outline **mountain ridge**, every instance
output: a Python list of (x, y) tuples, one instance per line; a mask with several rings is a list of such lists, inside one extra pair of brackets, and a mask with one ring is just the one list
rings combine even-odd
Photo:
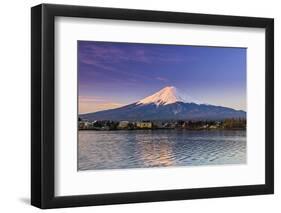
[(134, 103), (117, 108), (113, 109), (105, 110), (97, 112), (89, 113), (79, 115), (80, 118), (85, 119), (92, 121), (97, 120), (114, 120), (118, 121), (125, 120), (131, 121), (144, 120), (221, 120), (229, 118), (246, 118), (246, 112), (242, 110), (236, 110), (228, 107), (218, 106), (207, 104), (199, 104), (192, 102), (186, 102), (177, 92), (176, 88), (172, 86), (169, 86), (143, 99)]

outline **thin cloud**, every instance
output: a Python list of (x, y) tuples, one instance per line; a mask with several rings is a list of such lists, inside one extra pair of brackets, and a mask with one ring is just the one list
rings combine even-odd
[(97, 96), (79, 96), (79, 101), (84, 102), (99, 102), (106, 101), (104, 98)]
[(136, 62), (149, 64), (152, 63), (176, 63), (192, 59), (192, 57), (179, 57), (179, 55), (172, 52), (161, 52), (161, 46), (160, 48), (160, 52), (158, 47), (153, 49), (149, 49), (145, 48), (146, 44), (130, 44), (130, 46), (127, 44), (125, 48), (118, 43), (102, 42), (93, 42), (79, 41), (79, 58), (82, 63), (95, 65), (100, 66), (105, 63), (110, 63), (112, 64), (126, 62)]
[(95, 112), (103, 110), (112, 109), (120, 107), (124, 105), (124, 104), (119, 103), (111, 101), (103, 97), (99, 96), (79, 96), (79, 113), (84, 113)]
[(163, 77), (156, 77), (155, 79), (159, 81), (165, 82), (169, 82), (167, 81), (169, 80)]
[(91, 102), (79, 101), (79, 114), (89, 113), (94, 112), (105, 110), (118, 108), (123, 106), (125, 105), (120, 103), (114, 102), (102, 102), (104, 103), (98, 102)]

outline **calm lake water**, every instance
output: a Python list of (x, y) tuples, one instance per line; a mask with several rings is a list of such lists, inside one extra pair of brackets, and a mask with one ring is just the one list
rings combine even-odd
[(231, 131), (227, 130), (201, 131), (179, 130), (122, 130), (118, 131), (79, 131), (78, 154), (78, 170), (116, 169), (135, 168), (160, 167), (175, 166), (188, 166), (211, 165), (238, 164), (242, 164), (246, 163), (246, 131)]

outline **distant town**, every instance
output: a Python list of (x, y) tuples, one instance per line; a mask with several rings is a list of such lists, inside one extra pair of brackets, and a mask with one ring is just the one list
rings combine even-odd
[(106, 130), (130, 130), (149, 129), (153, 130), (160, 129), (176, 129), (199, 130), (213, 130), (217, 129), (234, 130), (246, 130), (246, 119), (242, 118), (234, 119), (227, 119), (220, 121), (214, 121), (208, 120), (204, 121), (186, 120), (180, 120), (158, 121), (160, 120), (154, 121), (145, 120), (143, 121), (125, 121), (127, 120), (122, 121), (100, 120), (91, 121), (85, 120), (78, 118), (78, 130), (95, 130), (99, 131)]

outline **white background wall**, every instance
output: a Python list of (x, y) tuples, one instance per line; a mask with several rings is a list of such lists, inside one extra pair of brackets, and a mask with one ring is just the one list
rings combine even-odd
[[(0, 164), (1, 168), (0, 183), (0, 212), (39, 212), (40, 210), (29, 205), (30, 189), (30, 7), (43, 2), (35, 0), (23, 1), (21, 0), (1, 1), (0, 21), (1, 25), (0, 38), (0, 74), (0, 86), (1, 102), (0, 106), (1, 118), (0, 127), (1, 131), (0, 138)], [(230, 198), (208, 199), (138, 204), (115, 205), (96, 207), (90, 207), (50, 210), (52, 212), (124, 212), (192, 212), (229, 212), (281, 212), (281, 157), (280, 153), (281, 149), (280, 141), (281, 137), (281, 121), (280, 117), (281, 109), (281, 86), (280, 62), (281, 48), (280, 44), (281, 30), (281, 5), (278, 0), (251, 1), (241, 0), (230, 1), (222, 0), (182, 0), (172, 0), (168, 1), (162, 0), (118, 0), (97, 1), (91, 0), (55, 0), (51, 1), (45, 0), (44, 3), (70, 4), (96, 6), (117, 7), (143, 9), (218, 14), (250, 16), (270, 17), (275, 18), (275, 120), (275, 188), (275, 195), (255, 196)]]

